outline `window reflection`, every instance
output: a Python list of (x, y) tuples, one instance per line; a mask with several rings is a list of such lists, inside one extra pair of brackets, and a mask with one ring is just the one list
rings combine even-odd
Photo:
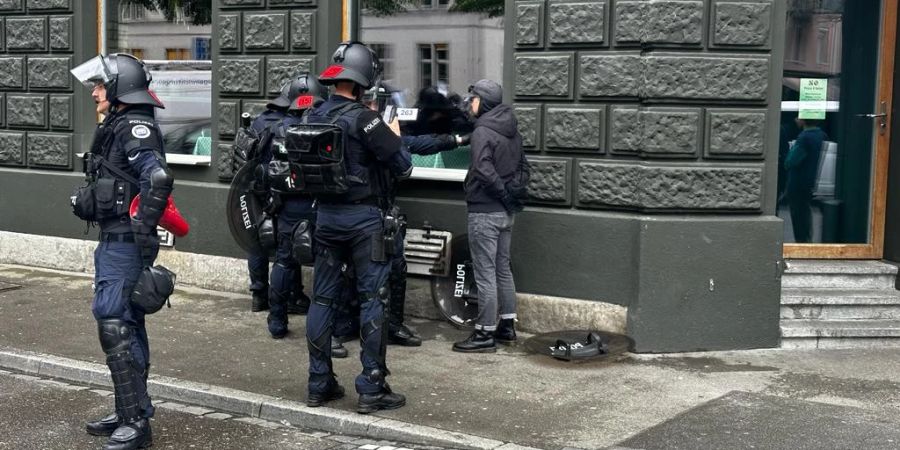
[(191, 159), (184, 161), (192, 163), (209, 163), (211, 143), (211, 105), (212, 101), (211, 78), (211, 27), (208, 23), (211, 0), (192, 3), (194, 9), (187, 12), (176, 4), (169, 2), (155, 2), (160, 8), (146, 8), (147, 2), (116, 0), (106, 0), (106, 47), (108, 53), (125, 52), (144, 60), (153, 77), (150, 88), (154, 91), (167, 108), (155, 111), (164, 139), (166, 152), (176, 163), (183, 160), (178, 155), (190, 155)]
[[(875, 90), (880, 11), (880, 0), (788, 0), (778, 168), (778, 214), (785, 222), (785, 243), (866, 243), (868, 239), (873, 123), (863, 115), (875, 111)], [(827, 85), (821, 98), (804, 93), (812, 80), (819, 86)]]
[[(463, 110), (462, 102), (469, 85), (480, 79), (487, 78), (502, 82), (504, 30), (501, 17), (491, 17), (483, 8), (476, 12), (455, 11), (454, 2), (441, 0), (423, 0), (419, 2), (410, 2), (398, 12), (363, 8), (361, 16), (361, 40), (376, 50), (384, 65), (384, 81), (394, 93), (393, 98), (398, 107), (418, 108), (418, 116), (400, 124), (404, 135), (448, 134), (467, 134), (474, 128)], [(468, 146), (434, 155), (412, 156), (415, 167), (467, 170), (470, 162)]]

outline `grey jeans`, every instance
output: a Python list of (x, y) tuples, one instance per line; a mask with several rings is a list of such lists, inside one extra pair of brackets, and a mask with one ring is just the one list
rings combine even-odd
[(510, 266), (510, 249), (514, 216), (503, 212), (492, 213), (468, 213), (468, 240), (474, 267), (474, 276), (478, 292), (478, 315), (475, 328), (487, 331), (493, 331), (497, 329), (498, 315), (500, 319), (516, 319), (516, 290)]

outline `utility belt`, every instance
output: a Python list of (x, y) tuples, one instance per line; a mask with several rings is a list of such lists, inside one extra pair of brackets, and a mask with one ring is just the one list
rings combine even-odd
[[(81, 219), (90, 222), (94, 222), (128, 215), (131, 201), (138, 193), (138, 180), (113, 165), (101, 156), (89, 152), (84, 155), (83, 163), (88, 184), (76, 189), (70, 198), (74, 214)], [(105, 168), (115, 176), (102, 176), (101, 167)]]
[(135, 243), (135, 238), (133, 233), (117, 233), (101, 232), (99, 241), (104, 242), (109, 242), (130, 243)]
[(346, 201), (338, 201), (321, 195), (318, 199), (319, 204), (328, 205), (340, 206), (341, 205), (360, 205), (371, 206), (381, 208), (381, 203), (377, 197), (372, 196), (368, 196), (362, 199)]

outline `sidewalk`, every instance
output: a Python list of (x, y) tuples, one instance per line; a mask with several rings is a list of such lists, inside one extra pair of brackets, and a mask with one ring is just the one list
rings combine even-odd
[[(451, 343), (468, 335), (446, 323), (410, 319), (426, 341), (421, 348), (388, 347), (391, 386), (408, 397), (406, 408), (378, 413), (377, 417), (537, 448), (555, 449), (570, 448), (596, 449), (632, 443), (642, 448), (680, 448), (673, 436), (683, 436), (688, 449), (696, 446), (699, 438), (690, 431), (700, 417), (705, 418), (704, 438), (735, 449), (766, 444), (757, 439), (775, 439), (786, 447), (802, 448), (789, 440), (805, 435), (796, 428), (809, 427), (820, 439), (817, 448), (837, 448), (853, 442), (854, 436), (820, 429), (838, 411), (869, 437), (866, 448), (895, 448), (900, 441), (900, 412), (900, 351), (762, 351), (660, 356), (626, 355), (612, 361), (570, 364), (527, 353), (521, 343), (493, 354), (466, 355), (450, 352)], [(265, 328), (265, 313), (249, 313), (249, 297), (182, 287), (172, 299), (172, 306), (147, 319), (153, 358), (152, 376), (164, 376), (301, 402), (305, 399), (307, 356), (303, 317), (291, 316), (291, 335), (282, 341), (271, 340)], [(84, 275), (0, 265), (0, 348), (36, 352), (99, 364), (104, 361), (90, 312), (91, 279)], [(345, 413), (354, 411), (353, 379), (360, 369), (357, 357), (334, 361), (338, 379), (352, 394), (330, 406)], [(767, 412), (754, 416), (766, 434), (755, 433), (754, 421), (746, 435), (715, 434), (734, 426), (747, 411)], [(805, 418), (782, 432), (765, 421), (781, 423), (798, 415)], [(350, 342), (351, 355), (358, 354), (358, 342)], [(13, 290), (3, 282), (22, 286)], [(886, 430), (875, 425), (892, 424)]]

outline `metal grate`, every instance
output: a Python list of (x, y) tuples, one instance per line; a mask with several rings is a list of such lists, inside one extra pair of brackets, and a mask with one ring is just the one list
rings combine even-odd
[(445, 231), (437, 231), (429, 229), (407, 229), (404, 254), (407, 260), (407, 271), (411, 274), (430, 276), (448, 276), (450, 272), (450, 248), (449, 244), (452, 237), (452, 233)]

